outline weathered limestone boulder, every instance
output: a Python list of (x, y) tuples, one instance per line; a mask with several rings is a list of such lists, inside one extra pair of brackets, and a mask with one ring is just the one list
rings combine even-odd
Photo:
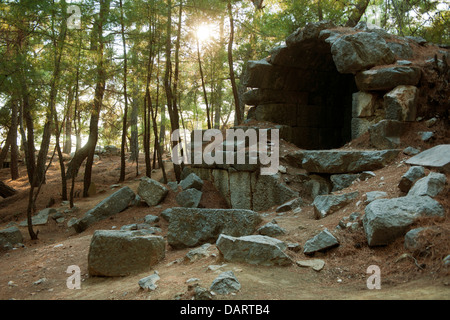
[(381, 91), (390, 90), (401, 85), (407, 85), (414, 86), (419, 83), (421, 76), (421, 70), (415, 67), (401, 66), (396, 66), (394, 67), (388, 67), (380, 68), (359, 72), (355, 77), (356, 85), (360, 91)]
[(324, 251), (331, 248), (335, 247), (339, 245), (339, 242), (337, 238), (333, 235), (326, 229), (325, 229), (318, 234), (312, 238), (306, 241), (304, 247), (304, 254), (311, 255), (319, 251)]
[(95, 231), (91, 241), (88, 257), (88, 270), (90, 275), (95, 276), (126, 276), (135, 272), (144, 271), (157, 263), (165, 257), (165, 242), (163, 237), (151, 235), (144, 235), (139, 231), (100, 230)]
[(365, 203), (368, 204), (377, 199), (386, 198), (388, 197), (388, 194), (386, 192), (382, 191), (372, 191), (366, 193), (366, 198)]
[(194, 188), (190, 188), (185, 190), (181, 192), (176, 196), (176, 200), (179, 205), (179, 206), (183, 207), (196, 208), (198, 207), (202, 196), (202, 192)]
[(297, 30), (286, 38), (286, 45), (289, 47), (293, 47), (301, 45), (302, 43), (312, 39), (318, 38), (322, 30), (335, 28), (336, 26), (332, 21), (321, 21), (313, 23), (307, 23), (305, 27), (297, 29)]
[(179, 185), (181, 186), (183, 190), (186, 190), (192, 188), (196, 189), (200, 191), (201, 191), (204, 183), (203, 180), (198, 177), (195, 173), (190, 173), (186, 178), (181, 181)]
[[(251, 180), (252, 204), (252, 209), (255, 211), (261, 211), (266, 210), (271, 207), (276, 205), (280, 205), (290, 200), (299, 196), (298, 192), (295, 191), (283, 183), (280, 182), (280, 174), (270, 175), (258, 175), (254, 172), (251, 176)], [(230, 188), (232, 188), (232, 184), (230, 184)]]
[(346, 188), (352, 185), (353, 182), (359, 178), (359, 174), (335, 174), (337, 175), (332, 175), (331, 174), (330, 179), (333, 185), (332, 192), (341, 190)]
[(360, 71), (368, 69), (378, 65), (384, 65), (393, 63), (396, 60), (394, 55), (387, 45), (386, 41), (381, 36), (376, 33), (368, 32), (358, 32), (360, 33), (345, 35), (341, 37), (334, 42), (331, 48), (331, 52), (338, 71), (341, 73), (350, 73), (354, 74)]
[(285, 229), (280, 227), (275, 220), (273, 221), (268, 223), (264, 225), (257, 230), (258, 233), (265, 236), (274, 237), (285, 234), (286, 232), (286, 230)]
[(398, 186), (401, 191), (407, 193), (411, 188), (416, 181), (421, 178), (425, 176), (425, 171), (423, 167), (419, 166), (411, 166), (406, 173), (402, 176)]
[(406, 132), (409, 127), (409, 123), (395, 120), (390, 120), (384, 119), (375, 124), (370, 126), (368, 129), (370, 140), (371, 145), (378, 149), (390, 149), (397, 148), (400, 144), (401, 140), (401, 136)]
[(167, 195), (169, 190), (163, 185), (157, 181), (147, 177), (142, 177), (138, 188), (137, 192), (141, 199), (146, 202), (148, 206), (153, 206), (157, 205), (162, 202)]
[(355, 173), (379, 169), (383, 167), (397, 156), (400, 150), (315, 150), (312, 151), (302, 151), (298, 156), (302, 158), (302, 167), (309, 172), (337, 174), (344, 173)]
[(426, 196), (434, 197), (440, 193), (444, 189), (446, 182), (446, 177), (443, 173), (430, 172), (428, 176), (422, 178), (415, 182), (411, 189), (408, 191), (408, 196), (412, 195), (421, 196), (428, 195)]
[(175, 248), (194, 247), (207, 242), (212, 242), (216, 241), (220, 234), (224, 234), (234, 236), (242, 236), (254, 233), (258, 225), (262, 221), (258, 213), (250, 210), (240, 209), (216, 209), (194, 208), (171, 208), (167, 239), (169, 245)]
[(294, 210), (301, 207), (301, 206), (303, 202), (301, 198), (299, 197), (297, 198), (295, 198), (277, 207), (276, 210), (277, 213), (282, 213), (288, 211)]
[(156, 290), (158, 286), (156, 284), (157, 281), (160, 280), (160, 277), (157, 271), (155, 271), (154, 274), (151, 275), (143, 278), (139, 280), (138, 284), (141, 289), (148, 291), (152, 291)]
[(350, 193), (334, 195), (333, 194), (327, 195), (320, 195), (315, 198), (313, 204), (314, 208), (314, 212), (316, 219), (320, 219), (325, 217), (337, 211), (345, 206), (352, 201), (359, 195), (359, 191), (350, 192)]
[(92, 224), (98, 221), (103, 220), (111, 216), (121, 212), (126, 209), (129, 205), (135, 198), (135, 194), (127, 185), (106, 198), (98, 204), (92, 209), (85, 213), (83, 217), (75, 222), (72, 226), (78, 233), (82, 232), (88, 228)]
[(296, 261), (296, 264), (301, 267), (307, 267), (311, 268), (316, 271), (318, 271), (322, 270), (325, 264), (325, 261), (321, 259), (309, 259), (307, 260), (302, 260)]
[(12, 245), (23, 242), (23, 236), (20, 230), (15, 226), (14, 226), (1, 230), (0, 231), (0, 251), (4, 246), (8, 245)]
[(258, 235), (253, 235), (238, 237), (234, 237), (222, 234), (221, 234), (216, 243), (218, 249), (226, 261), (239, 262), (243, 262), (251, 264), (271, 266), (276, 265), (286, 266), (292, 263), (291, 259), (284, 252), (287, 247), (285, 243), (277, 239), (266, 236)]
[(386, 112), (386, 119), (396, 120), (401, 121), (415, 121), (416, 119), (417, 109), (418, 87), (402, 85), (395, 88), (389, 92), (384, 96), (384, 104)]
[(403, 197), (390, 199), (379, 199), (372, 202), (366, 206), (365, 213), (363, 220), (363, 224), (369, 246), (373, 246), (386, 245), (390, 243), (398, 237), (405, 234), (409, 226), (415, 222), (417, 218), (422, 217), (444, 216), (445, 212), (444, 208), (436, 201), (428, 196), (407, 196)]
[(446, 144), (442, 145), (439, 145), (424, 151), (418, 154), (406, 161), (406, 163), (411, 165), (422, 166), (436, 169), (443, 172), (450, 172), (450, 144)]
[(241, 289), (241, 285), (236, 277), (233, 272), (234, 271), (226, 271), (221, 273), (218, 277), (214, 279), (210, 287), (210, 291), (211, 291), (217, 294), (226, 295), (232, 293), (237, 292)]

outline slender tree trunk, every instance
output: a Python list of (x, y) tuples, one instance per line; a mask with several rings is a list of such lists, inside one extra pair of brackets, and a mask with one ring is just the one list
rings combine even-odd
[(73, 110), (72, 105), (73, 107), (74, 92), (73, 87), (69, 86), (68, 98), (67, 105), (65, 125), (65, 133), (63, 151), (66, 154), (70, 154), (72, 149), (72, 118)]
[(230, 77), (235, 105), (235, 124), (239, 124), (243, 122), (243, 115), (241, 111), (238, 93), (235, 77), (233, 63), (232, 51), (232, 47), (234, 39), (234, 24), (232, 12), (231, 1), (229, 0), (228, 3), (228, 12), (230, 24), (230, 35), (228, 45), (228, 61), (229, 65)]
[(347, 27), (355, 27), (360, 20), (361, 18), (364, 14), (370, 2), (370, 0), (360, 0), (355, 4), (355, 8), (353, 9), (351, 14), (346, 24), (344, 25)]
[(18, 162), (18, 148), (17, 144), (18, 132), (18, 106), (17, 101), (12, 101), (12, 110), (11, 129), (10, 127), (11, 133), (11, 142), (10, 146), (11, 154), (11, 160), (10, 164), (11, 178), (13, 180), (15, 180), (19, 178)]
[(126, 172), (125, 151), (125, 147), (127, 136), (127, 119), (128, 107), (127, 84), (127, 53), (126, 48), (125, 29), (124, 24), (123, 9), (122, 0), (119, 0), (120, 5), (121, 17), (120, 15), (121, 29), (123, 46), (124, 56), (124, 71), (123, 69), (124, 75), (123, 79), (124, 93), (124, 101), (125, 99), (124, 113), (122, 131), (121, 155), (121, 166), (119, 182), (123, 182), (125, 179)]

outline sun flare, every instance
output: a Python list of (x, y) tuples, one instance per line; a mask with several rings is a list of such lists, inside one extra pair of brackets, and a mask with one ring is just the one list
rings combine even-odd
[(198, 25), (196, 32), (197, 40), (198, 38), (199, 42), (203, 42), (207, 41), (212, 38), (212, 26), (208, 24), (203, 24), (199, 26)]

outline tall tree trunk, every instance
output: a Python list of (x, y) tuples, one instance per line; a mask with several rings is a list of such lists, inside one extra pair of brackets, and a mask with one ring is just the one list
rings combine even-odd
[(11, 180), (15, 180), (19, 178), (18, 163), (18, 148), (17, 144), (18, 132), (18, 101), (12, 100), (12, 108), (11, 129), (10, 127), (11, 135), (11, 141), (10, 145), (11, 155), (10, 169), (11, 173)]
[(355, 27), (360, 20), (361, 18), (364, 14), (370, 2), (370, 0), (360, 0), (355, 4), (355, 8), (352, 11), (350, 16), (346, 24), (344, 25), (347, 27)]
[(68, 99), (67, 103), (65, 126), (65, 132), (64, 141), (63, 152), (66, 154), (70, 154), (72, 149), (72, 120), (73, 110), (72, 105), (73, 107), (74, 91), (72, 87), (73, 86), (69, 86)]
[(136, 177), (139, 173), (139, 152), (138, 129), (138, 110), (139, 106), (138, 93), (138, 88), (136, 84), (133, 85), (132, 96), (133, 96), (131, 104), (131, 112), (130, 125), (131, 129), (130, 131), (131, 135), (130, 144), (130, 152), (131, 150), (130, 160), (136, 162)]
[[(165, 56), (166, 60), (166, 66), (164, 79), (164, 83), (167, 101), (167, 105), (169, 113), (171, 125), (171, 131), (172, 133), (179, 128), (179, 119), (177, 107), (174, 101), (174, 99), (176, 103), (172, 89), (171, 78), (171, 72), (172, 68), (171, 61), (171, 20), (172, 5), (171, 0), (168, 0), (167, 24), (166, 45), (166, 52)], [(176, 178), (177, 181), (180, 181), (181, 173), (181, 169), (180, 165), (174, 163), (173, 165)], [(172, 149), (176, 146), (177, 142), (172, 140)], [(180, 10), (182, 10), (181, 1), (180, 2)], [(179, 40), (177, 36), (177, 44)], [(182, 27), (180, 23), (179, 28)], [(178, 37), (180, 33), (178, 32)]]
[(125, 151), (125, 147), (127, 136), (127, 119), (128, 107), (127, 84), (127, 54), (126, 47), (125, 30), (124, 21), (122, 0), (119, 1), (120, 7), (120, 14), (121, 30), (123, 46), (124, 56), (124, 71), (123, 69), (124, 74), (123, 81), (125, 106), (124, 104), (124, 113), (122, 131), (121, 156), (121, 165), (119, 182), (124, 182), (126, 173)]
[(229, 65), (230, 77), (235, 105), (235, 124), (238, 125), (243, 122), (243, 113), (240, 107), (240, 105), (238, 93), (233, 66), (232, 47), (234, 39), (234, 24), (233, 17), (232, 13), (231, 0), (229, 0), (227, 5), (230, 24), (230, 35), (228, 45), (228, 61)]

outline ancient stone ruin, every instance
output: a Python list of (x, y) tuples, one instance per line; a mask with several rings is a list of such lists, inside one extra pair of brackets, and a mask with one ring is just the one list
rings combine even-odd
[(394, 148), (401, 132), (407, 129), (409, 122), (428, 115), (448, 110), (449, 102), (448, 76), (450, 60), (450, 51), (446, 48), (428, 44), (420, 38), (394, 36), (375, 26), (368, 27), (363, 21), (354, 28), (337, 27), (332, 22), (312, 23), (290, 35), (286, 40), (286, 44), (273, 49), (269, 56), (261, 60), (250, 62), (242, 80), (249, 89), (243, 96), (244, 103), (253, 107), (248, 111), (248, 119), (277, 123), (281, 131), (281, 137), (303, 149), (327, 149), (340, 147), (351, 140), (370, 130), (374, 147), (379, 148)]

